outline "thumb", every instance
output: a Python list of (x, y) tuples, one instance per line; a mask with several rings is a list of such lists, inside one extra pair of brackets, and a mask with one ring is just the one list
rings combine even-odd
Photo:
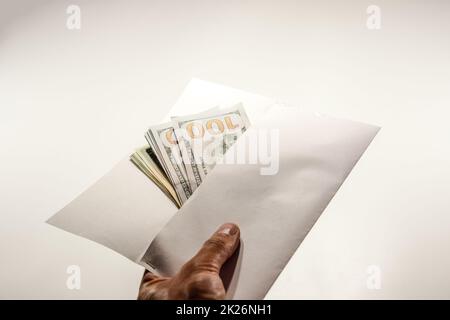
[(219, 227), (217, 231), (206, 241), (196, 255), (190, 261), (195, 268), (197, 268), (219, 273), (222, 266), (235, 251), (239, 245), (240, 233), (239, 227), (235, 224), (231, 223), (226, 223)]

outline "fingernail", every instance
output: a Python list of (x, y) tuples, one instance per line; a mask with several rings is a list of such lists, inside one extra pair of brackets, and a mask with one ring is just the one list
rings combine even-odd
[(231, 228), (227, 227), (222, 229), (218, 232), (220, 233), (230, 235), (230, 229)]
[(235, 225), (225, 224), (219, 229), (219, 233), (230, 235), (235, 235), (237, 233), (238, 229)]

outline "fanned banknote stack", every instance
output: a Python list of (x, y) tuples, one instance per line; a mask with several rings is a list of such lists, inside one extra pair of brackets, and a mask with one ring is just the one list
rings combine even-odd
[(227, 150), (250, 125), (249, 120), (241, 103), (233, 107), (225, 109), (213, 108), (201, 113), (177, 117), (172, 117), (170, 122), (157, 125), (150, 127), (145, 136), (149, 145), (141, 148), (131, 155), (130, 160), (167, 195), (177, 207), (181, 207), (198, 187), (213, 168), (223, 157)]

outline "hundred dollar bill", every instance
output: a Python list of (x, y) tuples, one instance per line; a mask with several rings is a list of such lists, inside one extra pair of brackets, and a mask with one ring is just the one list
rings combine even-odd
[(242, 105), (243, 104), (239, 104), (230, 108), (219, 110), (211, 110), (201, 114), (178, 117), (173, 117), (173, 123), (176, 135), (192, 193), (199, 186), (218, 161), (243, 132), (249, 127), (250, 123)]
[(181, 204), (175, 191), (164, 171), (152, 148), (148, 146), (146, 146), (138, 149), (130, 156), (130, 160), (149, 178), (155, 183), (178, 208), (180, 208)]
[(187, 176), (183, 162), (172, 122), (154, 126), (149, 129), (146, 135), (148, 141), (165, 172), (177, 194), (180, 203), (183, 204), (190, 196), (192, 192), (188, 181)]

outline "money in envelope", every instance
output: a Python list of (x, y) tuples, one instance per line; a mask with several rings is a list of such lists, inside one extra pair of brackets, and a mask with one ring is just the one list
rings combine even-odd
[[(50, 224), (104, 245), (158, 274), (168, 276), (175, 274), (180, 267), (196, 253), (206, 239), (224, 222), (233, 222), (241, 228), (241, 242), (236, 254), (224, 265), (221, 275), (225, 280), (228, 299), (262, 299), (315, 223), (379, 130), (377, 126), (305, 112), (298, 108), (282, 106), (271, 99), (194, 78), (189, 84), (162, 125), (153, 125), (145, 134), (150, 146), (141, 148), (129, 158), (125, 158), (100, 180), (48, 220)], [(209, 130), (211, 140), (207, 147), (200, 145), (198, 151), (192, 138), (196, 136), (208, 136)], [(215, 134), (221, 139), (211, 139)]]

